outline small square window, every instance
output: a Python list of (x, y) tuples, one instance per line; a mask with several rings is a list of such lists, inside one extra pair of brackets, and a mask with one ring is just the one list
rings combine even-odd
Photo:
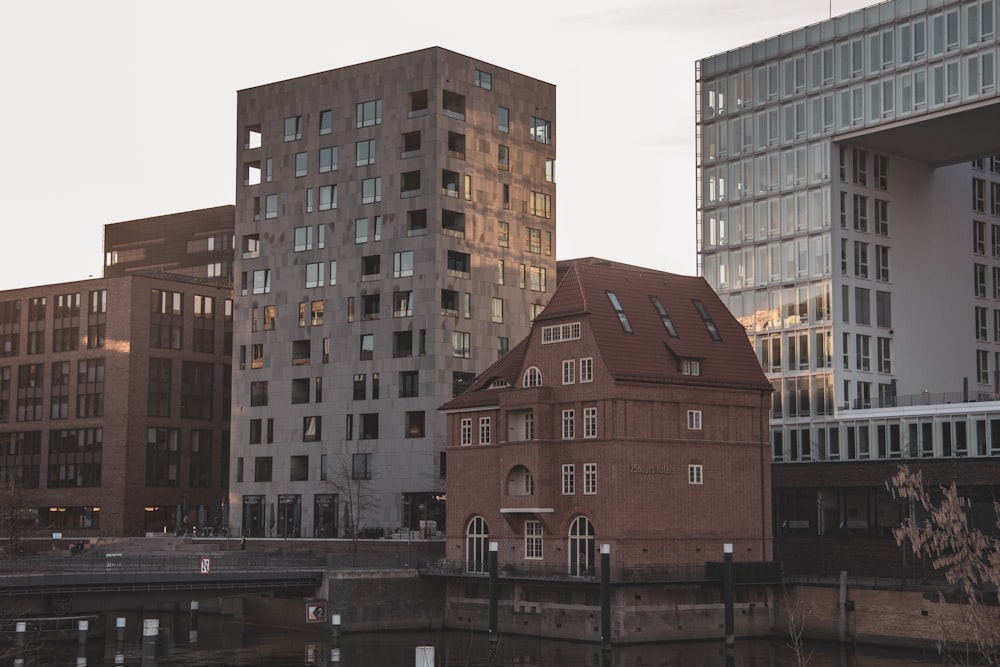
[(689, 430), (702, 430), (702, 412), (699, 410), (687, 410), (687, 425)]

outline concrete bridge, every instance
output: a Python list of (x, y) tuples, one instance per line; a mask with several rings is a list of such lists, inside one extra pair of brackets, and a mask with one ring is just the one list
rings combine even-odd
[(270, 592), (283, 595), (309, 597), (321, 591), (325, 572), (336, 565), (336, 558), (313, 555), (267, 552), (195, 550), (165, 554), (121, 551), (93, 552), (75, 556), (55, 555), (31, 555), (0, 560), (0, 603), (15, 608), (21, 613), (83, 613), (169, 606), (191, 600), (236, 597), (247, 593)]

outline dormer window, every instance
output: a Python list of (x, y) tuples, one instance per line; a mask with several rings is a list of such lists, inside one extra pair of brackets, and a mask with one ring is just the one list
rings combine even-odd
[(506, 379), (502, 378), (496, 378), (489, 384), (488, 389), (495, 389), (506, 388), (510, 387), (510, 383)]
[(681, 371), (683, 375), (692, 376), (700, 376), (700, 360), (684, 359), (681, 362)]

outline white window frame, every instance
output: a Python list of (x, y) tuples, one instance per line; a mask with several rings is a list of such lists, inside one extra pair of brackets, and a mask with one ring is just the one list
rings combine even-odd
[(543, 558), (543, 530), (541, 521), (537, 520), (525, 520), (524, 534), (525, 544), (524, 542), (525, 556), (525, 560), (539, 560)]
[(576, 340), (580, 338), (581, 332), (581, 325), (579, 321), (565, 324), (547, 326), (542, 328), (542, 343), (545, 344), (570, 340)]
[(575, 383), (575, 359), (562, 360), (562, 385), (570, 385)]
[(491, 444), (491, 417), (480, 417), (479, 422), (479, 445), (487, 445)]
[(597, 437), (597, 407), (586, 407), (584, 410), (584, 431), (583, 436), (585, 439)]
[(687, 426), (688, 430), (702, 430), (702, 410), (687, 410)]
[(584, 495), (596, 495), (597, 491), (597, 463), (584, 463)]
[(688, 483), (692, 485), (703, 485), (703, 464), (688, 464)]
[(523, 378), (523, 386), (526, 388), (542, 386), (542, 377), (540, 369), (534, 365), (525, 370)]
[(575, 464), (562, 464), (562, 495), (575, 495)]
[(682, 374), (689, 376), (700, 376), (700, 360), (684, 359), (681, 363)]
[(562, 410), (562, 439), (575, 439), (575, 410), (571, 409), (566, 410)]
[(593, 357), (580, 358), (580, 383), (588, 383), (593, 381)]
[(460, 446), (467, 446), (472, 444), (472, 418), (462, 418), (460, 424)]

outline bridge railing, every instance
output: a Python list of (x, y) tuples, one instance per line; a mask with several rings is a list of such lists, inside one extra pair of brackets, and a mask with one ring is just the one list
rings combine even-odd
[(173, 554), (155, 554), (122, 552), (86, 554), (74, 556), (56, 555), (26, 555), (18, 558), (0, 559), (0, 574), (26, 574), (155, 573), (201, 572), (204, 566), (211, 572), (221, 572), (293, 570), (392, 569), (416, 569), (420, 564), (415, 554), (412, 558), (405, 554), (356, 553), (297, 553), (242, 551)]

